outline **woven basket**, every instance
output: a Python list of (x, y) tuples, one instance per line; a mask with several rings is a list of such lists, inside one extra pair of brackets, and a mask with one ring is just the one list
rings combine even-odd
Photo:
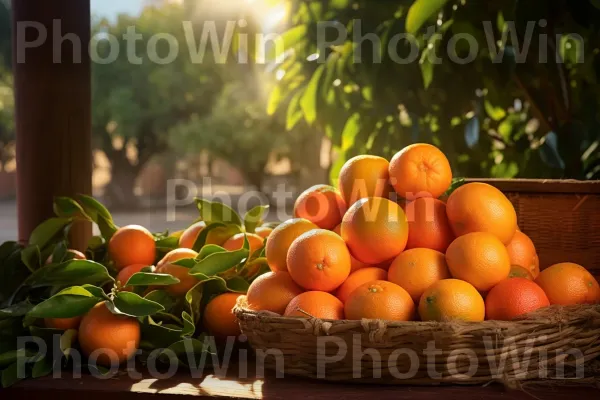
[[(369, 383), (434, 385), (441, 384), (480, 384), (495, 381), (517, 388), (524, 383), (542, 382), (581, 383), (600, 383), (600, 305), (572, 306), (568, 307), (554, 306), (543, 309), (515, 321), (454, 322), (396, 322), (376, 320), (348, 321), (331, 321), (312, 318), (289, 318), (268, 312), (248, 310), (245, 297), (241, 297), (234, 311), (239, 321), (241, 329), (257, 353), (257, 359), (268, 368), (287, 374), (334, 381), (347, 381)], [(505, 192), (516, 207), (520, 228), (530, 235), (536, 245), (542, 269), (560, 261), (572, 261), (585, 266), (598, 277), (600, 268), (600, 183), (563, 181), (485, 180)]]

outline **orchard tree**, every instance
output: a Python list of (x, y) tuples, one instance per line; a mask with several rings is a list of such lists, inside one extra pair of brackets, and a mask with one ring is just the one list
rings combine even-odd
[(14, 142), (15, 138), (14, 123), (14, 107), (13, 86), (11, 68), (11, 28), (9, 3), (4, 0), (0, 0), (0, 171), (10, 161), (14, 158)]
[(271, 55), (285, 58), (276, 73), (281, 78), (269, 101), (287, 118), (287, 127), (293, 127), (302, 120), (327, 133), (336, 147), (339, 158), (331, 173), (334, 179), (346, 158), (361, 153), (372, 153), (389, 157), (407, 144), (419, 141), (437, 144), (448, 155), (457, 176), (488, 177), (600, 178), (600, 106), (600, 9), (597, 1), (537, 0), (532, 1), (500, 0), (494, 2), (454, 0), (411, 0), (373, 2), (365, 0), (290, 0), (288, 28), (282, 35), (285, 53)]

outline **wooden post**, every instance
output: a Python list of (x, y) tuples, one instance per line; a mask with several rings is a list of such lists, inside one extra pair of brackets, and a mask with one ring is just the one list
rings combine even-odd
[[(13, 22), (13, 60), (16, 102), (17, 164), (17, 189), (19, 240), (26, 243), (34, 227), (53, 215), (52, 204), (54, 195), (71, 196), (79, 193), (90, 194), (92, 169), (91, 146), (91, 77), (88, 47), (91, 33), (90, 0), (12, 0)], [(91, 225), (86, 223), (75, 225), (71, 231), (71, 243), (75, 248), (84, 249), (91, 234)]]

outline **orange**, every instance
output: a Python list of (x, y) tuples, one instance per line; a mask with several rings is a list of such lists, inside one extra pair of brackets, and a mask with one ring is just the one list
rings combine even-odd
[(295, 283), (288, 272), (279, 271), (277, 272), (269, 272), (262, 275), (252, 282), (247, 292), (247, 300), (250, 309), (258, 311), (271, 311), (279, 314), (283, 314), (287, 306), (293, 298), (302, 293), (303, 289)]
[(284, 316), (293, 317), (300, 317), (307, 318), (312, 317), (322, 319), (340, 320), (344, 318), (344, 304), (337, 298), (329, 293), (318, 291), (308, 291), (300, 294), (291, 300), (284, 313)]
[(428, 144), (418, 143), (406, 147), (402, 150), (394, 155), (390, 162), (389, 169), (390, 182), (399, 196), (408, 200), (413, 200), (420, 197), (430, 197), (437, 198), (444, 194), (450, 186), (452, 182), (452, 171), (448, 160), (444, 154), (435, 146)]
[(340, 223), (347, 207), (338, 190), (331, 186), (327, 185), (315, 185), (305, 190), (296, 200), (294, 207), (294, 216), (297, 218), (304, 218), (312, 222), (320, 228), (325, 229), (332, 229)]
[(418, 302), (421, 296), (426, 289), (434, 283), (440, 280), (450, 278), (450, 274), (446, 262), (444, 254), (431, 249), (421, 248), (414, 248), (416, 249), (407, 250), (400, 254), (392, 263), (388, 271), (387, 279), (403, 288), (408, 292), (415, 302)]
[(451, 226), (456, 236), (460, 236), (472, 232), (487, 232), (493, 234), (505, 244), (509, 243), (515, 234), (517, 225), (517, 216), (513, 205), (501, 191), (488, 184), (475, 182), (466, 184), (456, 189), (448, 198), (446, 211)]
[(387, 272), (383, 269), (375, 267), (366, 267), (351, 273), (344, 283), (338, 288), (335, 294), (344, 304), (347, 299), (354, 290), (363, 284), (378, 280), (386, 280), (387, 276)]
[(486, 309), (486, 318), (490, 320), (511, 320), (518, 316), (525, 314), (550, 305), (549, 301), (542, 288), (532, 281), (524, 278), (512, 278), (502, 281), (489, 291), (485, 299)]
[(446, 213), (446, 204), (437, 199), (429, 198), (419, 198), (406, 205), (404, 209), (407, 217), (409, 228), (408, 239), (406, 249), (419, 248), (427, 248), (443, 252), (445, 252), (447, 248), (454, 238)]
[(48, 328), (61, 330), (78, 329), (82, 317), (74, 317), (70, 318), (45, 318), (44, 321), (45, 326)]
[(116, 278), (116, 282), (120, 282), (122, 292), (123, 291), (132, 291), (134, 287), (125, 286), (126, 284), (133, 275), (139, 272), (144, 268), (149, 266), (142, 264), (135, 264), (124, 268), (120, 270)]
[(346, 318), (351, 320), (370, 319), (376, 319), (402, 321), (408, 321), (414, 319), (415, 313), (415, 306), (413, 301), (408, 292), (396, 284), (382, 280), (375, 280), (361, 285), (352, 292), (346, 301), (344, 309)]
[[(86, 260), (86, 256), (81, 252), (77, 250), (71, 249), (67, 249), (67, 253), (71, 253), (71, 258), (69, 259), (80, 260)], [(46, 264), (49, 264), (53, 262), (53, 255), (51, 254), (46, 261)]]
[(255, 229), (255, 234), (256, 234), (264, 239), (270, 236), (270, 235), (273, 230), (273, 228), (267, 227), (259, 227)]
[(111, 238), (108, 244), (108, 253), (115, 266), (119, 270), (130, 265), (137, 264), (154, 265), (156, 254), (156, 247), (154, 239), (151, 233), (144, 227), (137, 225), (130, 225), (118, 229)]
[(251, 255), (256, 251), (262, 248), (264, 243), (264, 238), (256, 234), (250, 233), (238, 233), (227, 240), (223, 245), (224, 250), (233, 251), (238, 250), (242, 248), (244, 244), (244, 236), (246, 235), (250, 246), (249, 253)]
[[(185, 248), (192, 249), (194, 244), (200, 233), (206, 226), (206, 223), (204, 221), (200, 221), (193, 224), (185, 230), (181, 235), (179, 239), (179, 247)], [(204, 244), (213, 244), (221, 246), (231, 235), (226, 228), (215, 228), (208, 233), (206, 243)]]
[(233, 309), (237, 301), (241, 294), (235, 293), (223, 293), (212, 299), (207, 305), (204, 311), (203, 319), (204, 327), (214, 336), (221, 339), (231, 336), (237, 336), (241, 334), (240, 328), (233, 312)]
[(528, 279), (533, 281), (535, 279), (532, 274), (529, 270), (523, 267), (516, 265), (511, 265), (510, 273), (509, 274), (509, 278), (515, 278), (515, 277)]
[(183, 296), (199, 282), (194, 276), (189, 275), (189, 269), (183, 266), (176, 265), (171, 263), (179, 260), (189, 258), (195, 258), (199, 254), (190, 249), (182, 248), (173, 250), (165, 255), (165, 257), (157, 264), (156, 273), (169, 274), (180, 280), (180, 282), (176, 284), (167, 286), (164, 289), (170, 294), (177, 297), (179, 296)]
[(565, 262), (553, 265), (542, 271), (535, 281), (544, 291), (548, 297), (550, 304), (568, 305), (581, 304), (593, 304), (600, 303), (600, 286), (592, 274), (583, 267), (574, 263)]
[(507, 250), (501, 241), (495, 236), (489, 233), (481, 232), (475, 232), (461, 236), (454, 240), (448, 248), (446, 254), (446, 259), (451, 275), (455, 278), (463, 280), (473, 285), (476, 289), (484, 292), (489, 290), (498, 283), (508, 277), (511, 265)]
[[(351, 273), (363, 268), (370, 266), (371, 265), (362, 262), (358, 260), (351, 254), (350, 253), (351, 261)], [(339, 235), (341, 238), (341, 224), (338, 224), (332, 231)]]
[(287, 256), (288, 271), (295, 282), (306, 290), (324, 291), (328, 292), (334, 290), (342, 284), (350, 274), (350, 254), (346, 245), (339, 235), (327, 230), (317, 229), (305, 233), (297, 238), (290, 246)]
[(530, 272), (534, 279), (539, 275), (539, 261), (535, 247), (533, 243), (529, 237), (521, 231), (517, 230), (514, 235), (511, 241), (508, 243), (507, 248), (510, 259), (512, 265), (520, 266), (526, 269)]
[(351, 206), (360, 199), (370, 197), (383, 197), (387, 198), (392, 190), (389, 184), (389, 162), (385, 159), (381, 157), (369, 155), (361, 155), (352, 158), (345, 162), (340, 171), (338, 182), (338, 187), (342, 197), (349, 208)]
[(394, 258), (404, 250), (407, 242), (408, 234), (408, 223), (402, 208), (397, 204), (387, 199), (374, 197), (375, 198), (363, 198), (352, 205), (344, 216), (341, 228), (341, 236), (347, 244), (353, 256), (363, 263), (372, 264), (378, 264)]
[(313, 223), (305, 219), (298, 218), (288, 220), (276, 227), (271, 234), (267, 242), (265, 251), (268, 264), (272, 271), (287, 271), (287, 256), (288, 250), (294, 240), (302, 234), (318, 227)]
[(82, 319), (78, 334), (78, 340), (83, 353), (88, 357), (94, 353), (98, 355), (97, 362), (101, 365), (110, 367), (112, 361), (124, 362), (133, 356), (139, 345), (140, 341), (140, 325), (136, 318), (120, 315), (115, 315), (109, 310), (104, 302), (98, 304), (87, 313)]
[(424, 321), (447, 321), (455, 319), (477, 322), (483, 321), (485, 316), (485, 306), (484, 301), (480, 293), (470, 283), (457, 279), (445, 279), (435, 283), (426, 290), (421, 297), (418, 308), (420, 317)]

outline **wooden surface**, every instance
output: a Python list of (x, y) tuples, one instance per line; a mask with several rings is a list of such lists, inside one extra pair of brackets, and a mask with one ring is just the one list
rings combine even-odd
[[(19, 227), (19, 240), (26, 243), (32, 230), (41, 222), (54, 215), (52, 207), (54, 195), (71, 196), (79, 193), (90, 194), (92, 171), (91, 144), (91, 67), (87, 48), (91, 36), (90, 0), (54, 0), (50, 1), (28, 0), (13, 0), (13, 51), (16, 121), (17, 194)], [(72, 227), (72, 245), (83, 250), (91, 233), (91, 225), (86, 223)], [(34, 27), (22, 28), (36, 23), (44, 28), (47, 34), (45, 42), (37, 47), (25, 48), (24, 42), (35, 42), (40, 33)], [(62, 42), (62, 46), (54, 45), (54, 37), (63, 38), (67, 35), (80, 44), (75, 45), (68, 38)], [(55, 20), (61, 29), (54, 29)], [(74, 52), (78, 54), (78, 59), (74, 59)]]
[(236, 379), (239, 369), (236, 365), (231, 367), (224, 378), (209, 374), (195, 378), (190, 377), (189, 373), (162, 380), (149, 377), (134, 379), (124, 376), (107, 380), (101, 380), (88, 375), (78, 379), (69, 378), (53, 379), (49, 377), (22, 382), (14, 387), (4, 391), (0, 390), (0, 398), (4, 399), (23, 398), (35, 400), (53, 398), (64, 400), (117, 400), (157, 398), (161, 400), (181, 399), (185, 396), (195, 396), (193, 398), (305, 400), (355, 399), (400, 400), (456, 400), (483, 399), (490, 400), (513, 399), (570, 399), (574, 398), (587, 399), (598, 398), (600, 390), (590, 387), (574, 387), (528, 388), (524, 391), (506, 390), (501, 385), (475, 386), (416, 387), (376, 385), (362, 385), (339, 383), (330, 383), (292, 377), (276, 378), (268, 374), (265, 379)]

